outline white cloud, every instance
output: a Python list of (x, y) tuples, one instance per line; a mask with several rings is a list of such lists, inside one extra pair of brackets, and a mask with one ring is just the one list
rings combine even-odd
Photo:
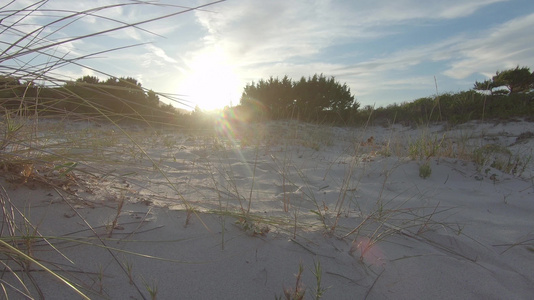
[[(470, 36), (468, 31), (432, 44), (403, 44), (372, 53), (357, 48), (358, 44), (377, 43), (403, 32), (407, 26), (426, 24), (471, 16), (486, 6), (508, 0), (431, 0), (427, 1), (411, 0), (358, 1), (346, 0), (291, 1), (279, 0), (259, 1), (255, 0), (225, 1), (206, 9), (210, 11), (197, 11), (166, 20), (142, 25), (142, 29), (166, 36), (167, 40), (138, 29), (127, 29), (99, 38), (92, 38), (66, 45), (58, 50), (64, 53), (71, 50), (71, 55), (82, 55), (116, 47), (141, 42), (157, 42), (120, 51), (102, 54), (98, 60), (91, 60), (91, 65), (103, 66), (104, 71), (119, 76), (142, 76), (144, 86), (160, 91), (174, 92), (180, 81), (194, 74), (187, 63), (202, 54), (211, 53), (215, 47), (224, 53), (224, 64), (231, 66), (243, 85), (248, 82), (270, 76), (289, 76), (296, 80), (301, 76), (322, 73), (328, 76), (332, 75), (342, 82), (347, 82), (357, 97), (369, 97), (378, 91), (423, 90), (433, 93), (433, 74), (425, 75), (412, 70), (425, 64), (449, 63), (449, 67), (436, 70), (455, 80), (465, 78), (476, 71), (491, 75), (497, 70), (524, 64), (534, 56), (532, 35), (529, 30), (534, 24), (533, 15), (511, 21), (489, 30), (485, 35)], [(171, 12), (169, 7), (145, 5), (134, 5), (99, 12), (101, 15), (127, 22), (132, 22)], [(102, 30), (119, 24), (94, 17), (87, 17), (55, 34), (56, 39)], [(56, 8), (86, 9), (119, 2), (110, 0), (87, 1), (76, 4), (66, 0), (52, 0), (47, 3)], [(356, 45), (348, 50), (343, 49), (347, 44)]]
[(161, 48), (155, 46), (151, 44), (149, 44), (144, 47), (148, 52), (143, 54), (143, 58), (142, 65), (147, 68), (155, 65), (160, 67), (165, 66), (169, 64), (175, 64), (179, 62), (171, 57), (167, 55), (165, 51)]
[(531, 28), (534, 28), (534, 14), (517, 18), (489, 29), (476, 37), (464, 33), (436, 43), (399, 50), (383, 57), (379, 57), (346, 67), (342, 67), (338, 72), (342, 77), (347, 79), (357, 94), (365, 99), (371, 95), (377, 95), (377, 91), (393, 90), (400, 91), (409, 89), (413, 91), (418, 90), (427, 91), (428, 95), (432, 94), (434, 86), (433, 74), (426, 76), (417, 75), (413, 76), (408, 75), (399, 80), (398, 72), (424, 63), (441, 62), (449, 63), (449, 68), (445, 67), (441, 73), (446, 76), (456, 80), (458, 84), (465, 85), (469, 88), (472, 82), (466, 83), (464, 79), (473, 74), (479, 73), (489, 77), (496, 71), (515, 67), (516, 65), (533, 67), (532, 62), (534, 55), (534, 37), (531, 33)]
[[(311, 3), (307, 1), (291, 1), (274, 0), (262, 2), (260, 7), (256, 1), (244, 1), (226, 2), (213, 7), (218, 12), (196, 12), (197, 20), (207, 31), (204, 41), (207, 46), (214, 44), (221, 46), (242, 67), (255, 68), (261, 65), (287, 61), (289, 59), (314, 59), (326, 49), (349, 42), (354, 43), (358, 41), (364, 42), (370, 39), (377, 39), (393, 34), (396, 29), (393, 25), (416, 19), (447, 19), (465, 17), (490, 4), (508, 0), (440, 1), (393, 0), (389, 1), (315, 1)], [(368, 63), (368, 68), (373, 65), (388, 64), (388, 68), (405, 68), (418, 63), (424, 59), (428, 59), (429, 53), (422, 50), (413, 49), (402, 53), (396, 53), (393, 58), (381, 59)], [(432, 60), (440, 60), (453, 54), (442, 51), (439, 45), (434, 45)]]
[(328, 44), (328, 38), (320, 35), (321, 31), (326, 31), (326, 27), (321, 28), (322, 23), (317, 21), (313, 16), (317, 6), (313, 4), (306, 4), (302, 2), (291, 2), (291, 6), (286, 1), (263, 1), (260, 8), (257, 1), (240, 1), (238, 2), (228, 2), (216, 7), (221, 12), (215, 13), (196, 12), (199, 22), (207, 29), (209, 34), (205, 39), (206, 45), (217, 43), (234, 56), (248, 61), (252, 64), (277, 61), (282, 61), (294, 56), (307, 56), (317, 53), (321, 47)]
[(469, 40), (457, 46), (459, 57), (444, 74), (453, 78), (460, 79), (464, 78), (474, 73), (479, 72), (485, 74), (493, 74), (498, 70), (512, 68), (518, 65), (523, 66), (532, 66), (532, 59), (534, 56), (534, 37), (532, 34), (532, 28), (534, 28), (534, 13), (526, 16), (515, 19), (496, 27), (489, 29), (483, 37)]
[(483, 7), (499, 2), (505, 2), (510, 0), (472, 0), (468, 1), (462, 0), (450, 0), (446, 1), (438, 0), (429, 0), (425, 1), (413, 0), (401, 0), (393, 1), (380, 1), (379, 4), (374, 1), (367, 1), (366, 9), (362, 14), (369, 15), (369, 19), (388, 22), (394, 22), (411, 20), (416, 19), (452, 19), (464, 17), (471, 15)]

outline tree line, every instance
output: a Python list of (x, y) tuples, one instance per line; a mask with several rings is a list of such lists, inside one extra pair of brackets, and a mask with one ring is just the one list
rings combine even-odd
[(114, 120), (149, 121), (154, 122), (171, 123), (175, 121), (178, 113), (172, 105), (161, 103), (159, 97), (154, 91), (144, 89), (136, 79), (131, 77), (124, 77), (118, 78), (112, 77), (102, 81), (97, 76), (84, 76), (73, 81), (69, 81), (60, 86), (50, 87), (37, 85), (31, 82), (21, 83), (18, 78), (11, 76), (0, 76), (0, 105), (6, 110), (18, 110), (23, 109), (30, 112), (35, 111), (42, 115), (65, 114), (82, 115), (86, 117), (101, 117), (105, 116)]
[(528, 67), (518, 67), (498, 72), (490, 79), (475, 83), (472, 90), (455, 93), (446, 93), (399, 104), (395, 103), (384, 107), (366, 106), (362, 108), (354, 98), (346, 84), (342, 85), (332, 77), (326, 77), (322, 74), (307, 78), (303, 77), (297, 83), (286, 76), (281, 79), (271, 77), (267, 80), (261, 80), (256, 83), (247, 84), (242, 95), (240, 105), (234, 109), (234, 115), (252, 115), (252, 120), (273, 119), (296, 119), (308, 122), (318, 122), (334, 124), (359, 125), (368, 122), (398, 122), (408, 124), (444, 121), (455, 123), (473, 120), (518, 117), (534, 117), (534, 102), (533, 98), (534, 74)]
[[(239, 106), (226, 109), (225, 113), (241, 120), (245, 119), (253, 121), (291, 119), (308, 122), (344, 125), (358, 125), (368, 122), (395, 122), (408, 124), (444, 121), (455, 123), (478, 119), (486, 119), (534, 116), (534, 73), (527, 67), (518, 67), (498, 72), (490, 79), (475, 83), (472, 90), (431, 96), (400, 104), (396, 103), (383, 107), (360, 106), (346, 84), (341, 84), (332, 77), (327, 77), (323, 74), (315, 75), (295, 81), (286, 76), (281, 79), (272, 77), (247, 84), (244, 88)], [(0, 76), (0, 106), (3, 112), (24, 109), (28, 111), (37, 111), (41, 114), (62, 114), (69, 113), (100, 117), (104, 115), (115, 120), (136, 120), (195, 126), (208, 120), (201, 111), (196, 111), (191, 114), (181, 114), (171, 104), (163, 104), (156, 93), (151, 90), (144, 89), (136, 79), (131, 77), (109, 78), (103, 81), (94, 76), (85, 76), (56, 87), (39, 86), (30, 82), (21, 83), (18, 78), (11, 76)]]
[(293, 81), (286, 75), (282, 79), (270, 77), (267, 81), (262, 79), (257, 82), (245, 85), (240, 102), (241, 110), (255, 113), (255, 119), (296, 119), (308, 122), (319, 122), (348, 121), (353, 114), (358, 110), (359, 104), (351, 93), (350, 88), (345, 84), (341, 84), (332, 77), (327, 77), (323, 74), (315, 75), (307, 78), (303, 77), (298, 81)]
[(495, 75), (490, 79), (480, 82), (475, 82), (473, 90), (489, 92), (492, 95), (507, 95), (528, 92), (534, 88), (534, 72), (531, 73), (529, 67), (520, 67), (518, 66), (514, 69), (510, 69), (502, 71), (497, 71)]
[(453, 124), (466, 122), (472, 120), (503, 119), (508, 119), (516, 117), (522, 117), (534, 121), (534, 73), (527, 67), (518, 67), (498, 72), (491, 78), (482, 82), (475, 82), (472, 90), (453, 93), (446, 93), (417, 99), (413, 101), (400, 104), (395, 103), (384, 107), (375, 108), (367, 106), (359, 111), (359, 121), (369, 120), (376, 123), (395, 122), (406, 124), (422, 124), (439, 121), (445, 121)]

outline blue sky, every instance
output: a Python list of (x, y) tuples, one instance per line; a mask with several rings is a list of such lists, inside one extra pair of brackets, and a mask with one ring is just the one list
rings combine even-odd
[[(118, 76), (131, 76), (136, 78), (147, 88), (160, 92), (178, 94), (192, 106), (199, 105), (205, 109), (222, 107), (231, 103), (237, 105), (245, 84), (272, 76), (281, 78), (286, 75), (295, 80), (315, 74), (334, 76), (341, 83), (346, 83), (362, 106), (369, 105), (384, 106), (395, 102), (399, 103), (436, 94), (436, 81), (439, 93), (469, 90), (476, 80), (480, 81), (492, 76), (496, 71), (521, 66), (534, 67), (534, 0), (381, 0), (316, 1), (254, 0), (228, 0), (208, 7), (202, 11), (190, 12), (139, 26), (148, 31), (129, 29), (63, 45), (54, 51), (74, 56), (136, 43), (149, 43), (82, 61), (84, 65)], [(146, 5), (131, 5), (101, 11), (97, 14), (128, 22), (132, 22), (163, 14), (182, 11), (181, 7)], [(58, 39), (116, 26), (103, 18), (88, 16), (54, 33), (49, 37)], [(120, 2), (106, 0), (77, 2), (62, 0), (49, 0), (44, 7), (81, 10)], [(105, 76), (79, 66), (70, 66), (57, 72), (63, 76), (75, 78), (85, 75)], [(190, 7), (205, 4), (210, 1), (162, 1), (154, 3), (180, 5)], [(45, 12), (31, 20), (35, 24), (42, 23), (47, 18)], [(12, 7), (37, 1), (18, 0)]]

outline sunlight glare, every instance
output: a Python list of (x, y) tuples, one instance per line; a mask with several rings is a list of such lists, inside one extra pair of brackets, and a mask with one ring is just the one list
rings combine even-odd
[(183, 83), (180, 90), (180, 94), (185, 94), (188, 100), (191, 101), (193, 106), (197, 105), (204, 110), (210, 110), (223, 108), (231, 104), (234, 105), (238, 104), (241, 91), (241, 87), (237, 76), (225, 57), (224, 52), (220, 49), (215, 49), (208, 52), (201, 53), (195, 56), (189, 64), (190, 73)]

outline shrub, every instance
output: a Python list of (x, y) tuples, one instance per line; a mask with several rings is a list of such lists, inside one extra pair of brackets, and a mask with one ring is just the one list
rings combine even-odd
[(429, 161), (425, 162), (419, 166), (419, 176), (424, 179), (430, 177), (432, 171)]

